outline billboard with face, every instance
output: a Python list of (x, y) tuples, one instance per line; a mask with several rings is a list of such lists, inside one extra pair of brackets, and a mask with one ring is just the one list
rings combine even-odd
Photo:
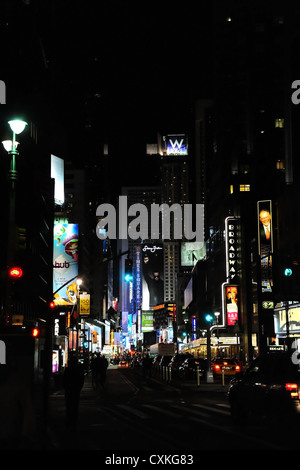
[(272, 262), (273, 246), (273, 237), (272, 208), (272, 204), (271, 200), (265, 200), (263, 201), (258, 201), (257, 206), (258, 230), (258, 253), (260, 254), (261, 264), (261, 284), (262, 292), (272, 292), (273, 284)]
[(161, 303), (164, 301), (164, 293), (163, 256), (163, 244), (144, 244), (142, 247), (142, 262), (143, 284), (143, 310), (147, 310), (152, 307)]
[(224, 291), (225, 307), (225, 313), (227, 321), (227, 325), (230, 326), (234, 326), (238, 320), (239, 315), (238, 298), (238, 286), (236, 285), (230, 285), (226, 284), (224, 285), (225, 293)]
[(270, 200), (265, 201), (258, 201), (258, 246), (259, 254), (266, 255), (273, 251), (273, 241), (272, 218), (272, 205)]
[(76, 304), (77, 298), (77, 285), (74, 278), (78, 275), (78, 224), (54, 224), (54, 231), (53, 262), (53, 286), (54, 300), (57, 305), (72, 305)]

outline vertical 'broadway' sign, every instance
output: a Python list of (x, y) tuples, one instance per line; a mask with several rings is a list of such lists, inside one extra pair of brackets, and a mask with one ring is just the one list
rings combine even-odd
[(241, 237), (240, 222), (238, 217), (227, 217), (225, 221), (226, 248), (226, 272), (227, 282), (232, 283), (238, 283), (240, 275), (241, 259)]

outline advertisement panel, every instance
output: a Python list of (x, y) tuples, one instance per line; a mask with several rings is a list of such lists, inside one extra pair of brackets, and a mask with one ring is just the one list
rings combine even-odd
[(273, 233), (272, 210), (272, 204), (271, 200), (257, 201), (257, 209), (258, 231), (258, 252), (260, 256), (261, 262), (261, 284), (262, 292), (272, 292), (273, 282), (272, 264), (273, 242)]
[(164, 289), (163, 260), (163, 244), (144, 244), (142, 247), (142, 262), (143, 284), (143, 292), (142, 296), (143, 300), (143, 310), (148, 310), (154, 306), (163, 302), (164, 298)]
[(60, 158), (53, 155), (51, 155), (51, 178), (55, 179), (54, 186), (54, 196), (55, 204), (59, 205), (63, 205), (64, 203), (65, 198), (64, 193), (64, 160)]
[(81, 293), (83, 294), (80, 294), (80, 315), (90, 315), (90, 294), (85, 293)]
[(273, 239), (272, 208), (272, 204), (271, 200), (267, 200), (263, 201), (257, 201), (258, 225), (258, 251), (262, 256), (267, 255), (271, 252), (273, 252)]
[(206, 247), (204, 242), (182, 242), (181, 245), (181, 266), (184, 267), (190, 267), (195, 266), (195, 265), (199, 260), (203, 260), (205, 258), (206, 254)]
[(188, 140), (186, 135), (184, 134), (171, 134), (166, 137), (167, 142), (166, 143), (166, 154), (169, 156), (184, 156), (188, 155)]
[(77, 298), (77, 285), (74, 278), (78, 275), (78, 224), (54, 224), (54, 231), (53, 262), (53, 285), (54, 301), (56, 305), (72, 305), (76, 304)]
[(239, 318), (239, 306), (238, 308), (239, 293), (238, 289), (239, 289), (237, 285), (225, 284), (224, 287), (225, 312), (226, 317), (228, 326), (234, 326), (238, 320)]
[[(282, 335), (286, 335), (288, 329), (290, 334), (295, 334), (299, 335), (300, 331), (300, 307), (298, 306), (289, 305), (287, 310), (284, 306), (280, 309), (276, 309), (274, 313), (274, 322), (275, 334)], [(288, 310), (288, 315), (287, 313)], [(288, 327), (287, 325), (288, 322)]]
[(142, 315), (142, 332), (146, 332), (153, 331), (154, 327), (153, 326), (153, 313), (151, 312), (143, 312)]

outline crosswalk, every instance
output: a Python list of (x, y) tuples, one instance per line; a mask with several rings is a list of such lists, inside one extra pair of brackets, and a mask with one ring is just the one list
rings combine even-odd
[(157, 417), (175, 420), (185, 419), (185, 420), (201, 418), (212, 418), (212, 415), (221, 415), (230, 417), (229, 405), (220, 404), (215, 406), (209, 406), (196, 403), (191, 403), (188, 407), (180, 404), (167, 404), (164, 402), (154, 404), (150, 403), (128, 404), (124, 404), (118, 403), (110, 406), (102, 405), (97, 407), (98, 416), (102, 413), (120, 420), (129, 419), (137, 419), (146, 421), (157, 420)]
[[(230, 415), (230, 407), (228, 403), (222, 401), (214, 403), (207, 401), (188, 402), (169, 399), (165, 399), (141, 401), (135, 400), (126, 402), (103, 400), (80, 400), (80, 431), (78, 443), (79, 448), (96, 450), (106, 448), (113, 448), (114, 436), (121, 436), (117, 443), (119, 449), (127, 449), (131, 445), (135, 445), (138, 436), (139, 443), (143, 442), (161, 449), (172, 449), (177, 450), (179, 444), (181, 449), (189, 449), (190, 444), (196, 448), (200, 441), (203, 449), (212, 447), (215, 435), (222, 440), (222, 436), (226, 435), (226, 439), (232, 439), (236, 442), (246, 442), (261, 446), (265, 437), (260, 427), (249, 427), (247, 431), (242, 432), (233, 426)], [(52, 402), (57, 414), (59, 423), (64, 412), (64, 398), (62, 392), (52, 396)], [(62, 427), (54, 425), (56, 443), (63, 442), (64, 436)], [(280, 448), (280, 442), (273, 442), (267, 439), (266, 448)]]

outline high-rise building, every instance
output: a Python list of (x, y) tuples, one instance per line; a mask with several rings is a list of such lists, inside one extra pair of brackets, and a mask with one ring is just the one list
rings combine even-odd
[[(283, 341), (284, 333), (276, 333), (274, 319), (280, 310), (280, 304), (284, 301), (280, 287), (281, 270), (284, 257), (289, 254), (297, 262), (296, 244), (287, 240), (294, 240), (294, 234), (299, 232), (289, 222), (290, 234), (288, 239), (286, 219), (293, 220), (294, 209), (300, 196), (297, 187), (297, 162), (294, 156), (299, 144), (295, 132), (297, 110), (291, 101), (291, 85), (297, 70), (295, 48), (299, 15), (299, 7), (293, 3), (270, 6), (268, 2), (239, 2), (214, 2), (212, 11), (213, 25), (212, 35), (213, 53), (212, 85), (209, 99), (197, 101), (195, 118), (196, 132), (196, 162), (198, 186), (197, 201), (205, 201), (205, 221), (207, 245), (207, 260), (197, 268), (206, 277), (195, 313), (202, 315), (210, 309), (211, 313), (222, 312), (223, 335), (230, 337), (234, 332), (241, 340), (236, 350), (229, 347), (231, 354), (238, 354), (246, 361), (273, 341)], [(271, 210), (273, 225), (273, 244), (265, 252), (261, 252), (261, 241), (259, 231), (259, 209)], [(238, 286), (239, 301), (235, 319), (229, 320), (225, 289)], [(230, 256), (238, 256), (235, 266)], [(288, 301), (297, 300), (295, 294)]]
[[(184, 204), (190, 203), (190, 178), (188, 160), (189, 156), (188, 149), (188, 136), (184, 134), (180, 134), (172, 135), (163, 136), (163, 141), (161, 144), (161, 180), (162, 204), (167, 204), (171, 210), (173, 205), (178, 204), (183, 211)], [(174, 229), (176, 221), (176, 214), (174, 211), (174, 216), (170, 218), (170, 235), (169, 239), (162, 236), (164, 247), (164, 302), (175, 302), (176, 296), (176, 278), (180, 265), (180, 244), (182, 240), (175, 239), (174, 234)], [(182, 211), (180, 213), (180, 220), (182, 228), (182, 233), (184, 236), (184, 231)]]

